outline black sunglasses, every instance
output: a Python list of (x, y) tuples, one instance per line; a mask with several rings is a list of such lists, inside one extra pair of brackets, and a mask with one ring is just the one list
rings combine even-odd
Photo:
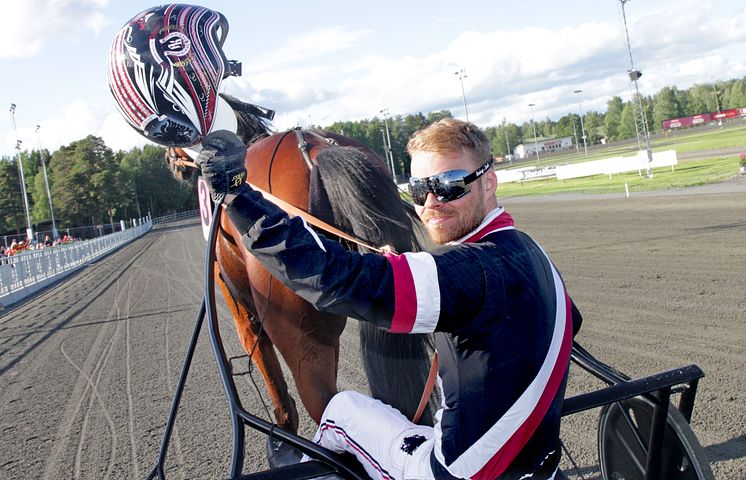
[(469, 185), (489, 170), (493, 160), (491, 158), (472, 173), (465, 170), (450, 170), (439, 173), (426, 178), (410, 177), (408, 185), (408, 189), (414, 203), (419, 206), (423, 206), (427, 200), (428, 193), (433, 193), (439, 202), (447, 203), (462, 197), (469, 193), (471, 189)]

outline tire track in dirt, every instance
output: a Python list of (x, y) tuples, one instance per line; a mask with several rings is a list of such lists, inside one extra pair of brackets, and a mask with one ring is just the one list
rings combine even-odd
[[(44, 478), (59, 479), (59, 468), (68, 441), (74, 437), (74, 430), (78, 413), (88, 394), (88, 407), (80, 422), (82, 422), (75, 456), (73, 460), (73, 473), (77, 479), (82, 473), (83, 452), (90, 417), (95, 399), (98, 403), (110, 431), (110, 455), (106, 465), (106, 478), (110, 477), (114, 464), (118, 440), (115, 426), (102, 395), (97, 391), (97, 386), (101, 380), (106, 362), (113, 351), (116, 338), (121, 328), (120, 316), (116, 299), (119, 295), (119, 286), (122, 278), (130, 275), (130, 268), (142, 253), (135, 253), (127, 262), (122, 262), (124, 269), (94, 294), (90, 301), (85, 303), (83, 307), (72, 314), (62, 324), (69, 322), (98, 298), (100, 293), (110, 288), (114, 288), (114, 300), (90, 350), (85, 364), (93, 362), (93, 367), (82, 367), (75, 362), (63, 348), (65, 340), (60, 343), (60, 351), (69, 364), (77, 371), (84, 384), (83, 391), (79, 394), (72, 393), (71, 402), (77, 396), (76, 406), (62, 417), (68, 420), (62, 423), (55, 436), (55, 445), (46, 462)], [(109, 340), (95, 360), (91, 360), (92, 356), (100, 347), (100, 343), (108, 336)], [(113, 319), (118, 321), (115, 330), (110, 336), (107, 320)], [(95, 384), (91, 379), (91, 375), (96, 376)], [(84, 371), (91, 371), (90, 376)], [(127, 259), (125, 254), (122, 259)]]
[[(147, 269), (149, 278), (162, 278), (166, 286), (166, 311), (171, 312), (175, 307), (195, 298), (201, 298), (203, 294), (201, 290), (195, 288), (191, 282), (186, 281), (183, 277), (193, 273), (198, 273), (197, 278), (201, 277), (202, 262), (187, 262), (187, 272), (180, 271), (176, 272), (173, 265), (177, 264), (183, 266), (185, 259), (192, 257), (189, 253), (193, 246), (181, 239), (186, 236), (185, 232), (174, 233), (178, 238), (169, 238), (165, 247), (158, 244), (154, 245), (154, 255), (159, 260), (150, 264), (166, 267), (162, 271), (154, 266)], [(172, 314), (166, 314), (164, 322), (162, 371), (165, 377), (165, 388), (172, 399), (178, 378), (173, 371), (171, 364), (172, 347), (171, 342)], [(185, 464), (186, 460), (182, 446), (181, 431), (177, 423), (172, 431), (169, 452), (176, 455), (176, 464), (181, 465)], [(179, 473), (182, 478), (186, 478), (184, 471), (180, 469)], [(175, 302), (174, 297), (180, 299)]]
[[(107, 463), (106, 473), (103, 478), (108, 479), (112, 473), (117, 446), (116, 426), (97, 388), (99, 382), (107, 360), (112, 351), (116, 336), (112, 335), (107, 345), (103, 350), (96, 363), (93, 373), (97, 377), (95, 382), (83, 370), (64, 350), (64, 340), (60, 346), (60, 350), (65, 359), (75, 368), (86, 383), (86, 388), (80, 397), (75, 413), (77, 413), (87, 394), (90, 390), (88, 406), (84, 415), (75, 456), (73, 475), (76, 479), (80, 478), (83, 451), (90, 414), (95, 399), (98, 403), (106, 421), (111, 435), (109, 459)], [(75, 417), (73, 416), (70, 423), (71, 428)], [(47, 476), (45, 471), (45, 478), (56, 478), (53, 476)]]

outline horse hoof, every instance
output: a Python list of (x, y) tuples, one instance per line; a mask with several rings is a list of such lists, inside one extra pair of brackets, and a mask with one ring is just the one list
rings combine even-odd
[(300, 462), (302, 456), (302, 452), (284, 441), (267, 436), (267, 457), (270, 468), (275, 468), (298, 463)]

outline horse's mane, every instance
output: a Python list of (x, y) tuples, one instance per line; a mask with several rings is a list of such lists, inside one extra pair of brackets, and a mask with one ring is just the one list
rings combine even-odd
[[(393, 179), (380, 160), (372, 151), (355, 147), (334, 147), (323, 149), (316, 158), (322, 183), (330, 202), (335, 225), (377, 246), (389, 245), (399, 252), (416, 251), (421, 249), (417, 234), (418, 220), (412, 209), (406, 209)], [(430, 366), (428, 348), (432, 351), (432, 341), (428, 335), (392, 335), (366, 322), (360, 322), (360, 342), (365, 369), (372, 395), (383, 402), (395, 405), (410, 419), (415, 412), (424, 389)], [(436, 407), (431, 399), (431, 409), (426, 410), (419, 423), (432, 424), (432, 407)]]
[(398, 252), (421, 250), (415, 231), (413, 218), (399, 199), (399, 193), (392, 178), (379, 162), (375, 160), (356, 147), (337, 147), (322, 149), (317, 156), (320, 176), (329, 199), (334, 215), (334, 223), (341, 228), (351, 232), (358, 237), (367, 240), (377, 246), (388, 244)]

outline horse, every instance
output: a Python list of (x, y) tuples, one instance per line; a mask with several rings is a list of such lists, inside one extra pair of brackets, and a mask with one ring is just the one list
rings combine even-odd
[[(273, 134), (255, 107), (228, 95), (221, 95), (233, 109), (238, 121), (238, 135), (248, 147), (245, 161), (248, 182), (357, 238), (365, 239), (368, 245), (389, 246), (398, 252), (419, 250), (417, 218), (412, 207), (401, 199), (392, 177), (377, 154), (366, 146), (348, 137), (321, 130), (290, 130)], [(340, 337), (348, 319), (318, 311), (270, 275), (246, 249), (240, 240), (241, 234), (226, 215), (221, 215), (216, 250), (217, 266), (215, 279), (232, 314), (240, 342), (264, 378), (273, 405), (276, 424), (293, 433), (297, 433), (299, 420), (296, 404), (290, 395), (275, 349), (281, 354), (293, 377), (301, 402), (312, 419), (318, 424), (329, 400), (336, 393)], [(361, 321), (359, 337), (364, 367), (372, 396), (399, 409), (409, 419), (414, 415), (426, 384), (433, 342), (428, 335), (389, 334)], [(166, 160), (175, 178), (189, 180), (195, 171), (183, 149), (166, 150)], [(433, 425), (432, 409), (426, 409), (419, 423)], [(363, 247), (341, 240), (349, 248), (365, 251)]]

